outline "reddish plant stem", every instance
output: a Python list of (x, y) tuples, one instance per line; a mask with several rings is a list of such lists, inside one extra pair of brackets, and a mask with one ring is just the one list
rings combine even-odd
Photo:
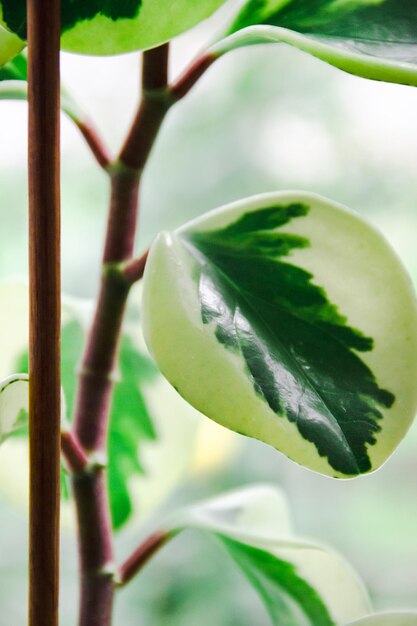
[[(110, 402), (113, 383), (112, 376), (116, 358), (118, 341), (128, 290), (126, 283), (112, 270), (104, 272), (94, 321), (89, 338), (80, 376), (75, 419), (75, 432), (83, 448), (93, 453), (105, 453)], [(103, 468), (95, 467), (90, 472), (72, 477), (78, 520), (81, 587), (79, 626), (110, 626), (114, 596), (114, 582), (108, 571), (109, 566), (113, 562), (112, 531), (106, 480), (106, 474)]]
[(150, 50), (143, 55), (142, 80), (142, 86), (143, 92), (153, 92), (161, 89), (164, 90), (168, 84), (169, 62), (169, 45), (168, 43)]
[[(109, 170), (111, 177), (111, 197), (108, 224), (103, 260), (103, 269), (99, 297), (80, 372), (75, 415), (75, 433), (82, 447), (92, 454), (105, 452), (114, 372), (123, 317), (130, 286), (119, 266), (131, 258), (133, 252), (137, 220), (137, 211), (140, 176), (162, 121), (159, 100), (153, 96), (164, 89), (162, 83), (167, 75), (168, 47), (164, 46), (158, 51), (144, 53), (143, 78), (143, 99), (127, 140), (118, 160)], [(81, 594), (79, 626), (110, 626), (116, 583), (111, 571), (113, 560), (112, 531), (107, 490), (106, 471), (102, 468), (96, 467), (72, 478), (77, 511), (81, 578)], [(158, 76), (156, 92), (154, 85)]]
[(133, 551), (131, 555), (121, 566), (119, 570), (119, 585), (122, 586), (126, 585), (143, 567), (154, 555), (161, 548), (172, 538), (172, 534), (162, 531), (157, 531), (151, 535)]
[(108, 411), (113, 383), (113, 373), (115, 365), (119, 337), (128, 291), (128, 285), (118, 271), (110, 269), (104, 271), (95, 316), (88, 340), (80, 374), (75, 417), (75, 432), (83, 448), (90, 453), (104, 452), (106, 444)]
[(73, 119), (75, 123), (85, 140), (97, 162), (105, 171), (109, 166), (111, 162), (111, 158), (109, 153), (101, 138), (98, 134), (96, 130), (91, 124), (84, 120)]
[(81, 578), (81, 596), (79, 618), (79, 624), (83, 626), (107, 626), (111, 624), (114, 595), (114, 584), (112, 568), (113, 556), (112, 537), (106, 493), (106, 475), (103, 468), (96, 468), (92, 471), (73, 476), (73, 490), (77, 508), (77, 519), (79, 531), (79, 547)]
[[(99, 144), (94, 138), (92, 147), (97, 159), (109, 171), (111, 179), (111, 197), (100, 290), (93, 323), (88, 339), (80, 373), (75, 415), (75, 435), (83, 450), (93, 454), (105, 453), (115, 363), (117, 357), (119, 340), (127, 299), (131, 285), (143, 275), (147, 254), (134, 262), (130, 262), (133, 253), (137, 222), (137, 208), (141, 175), (166, 114), (175, 101), (184, 96), (212, 62), (211, 58), (193, 66), (188, 77), (178, 84), (175, 94), (168, 86), (168, 44), (144, 53), (142, 75), (142, 101), (116, 163), (109, 166)], [(113, 566), (112, 532), (105, 471), (103, 467), (96, 466), (72, 477), (77, 512), (81, 579), (81, 593), (79, 626), (111, 626), (112, 610), (117, 580), (112, 574)], [(148, 544), (138, 549), (122, 568), (124, 579), (129, 580), (166, 539), (156, 535)]]
[(147, 161), (162, 122), (172, 102), (169, 96), (168, 85), (168, 73), (169, 43), (152, 50), (143, 54), (142, 79), (142, 100), (127, 137), (119, 156), (119, 162), (129, 168), (141, 172)]
[(79, 474), (83, 472), (88, 468), (90, 461), (84, 450), (81, 446), (77, 438), (72, 431), (63, 431), (61, 434), (61, 451), (63, 456), (66, 461), (69, 471), (73, 474)]
[(196, 60), (171, 87), (170, 91), (175, 100), (179, 100), (186, 96), (193, 87), (212, 64), (217, 60), (218, 56), (211, 54), (204, 54)]
[(149, 250), (146, 250), (141, 257), (135, 259), (125, 264), (123, 271), (124, 275), (129, 284), (132, 284), (138, 281), (143, 277), (149, 253)]
[(30, 345), (29, 349), (30, 397), (29, 402), (30, 482), (29, 573), (29, 626), (58, 626), (59, 568), (60, 402), (60, 174), (59, 111), (60, 76), (59, 69), (60, 26), (60, 2), (56, 0), (28, 0), (28, 89), (29, 111), (29, 259), (30, 281)]

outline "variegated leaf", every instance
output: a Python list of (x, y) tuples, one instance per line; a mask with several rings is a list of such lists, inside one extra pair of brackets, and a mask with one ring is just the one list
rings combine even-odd
[(252, 485), (194, 505), (173, 516), (166, 528), (168, 532), (177, 533), (187, 528), (196, 528), (208, 532), (217, 538), (260, 596), (273, 624), (277, 626), (335, 626), (369, 613), (370, 607), (368, 595), (361, 582), (351, 568), (339, 555), (324, 547), (299, 538), (292, 533), (286, 500), (278, 489), (267, 485)]
[(417, 3), (404, 0), (246, 0), (228, 32), (228, 36), (213, 49), (218, 53), (251, 44), (282, 42), (296, 47), (348, 72), (367, 78), (417, 86)]
[[(208, 17), (223, 4), (225, 0), (200, 0), (196, 2), (181, 0), (174, 2), (170, 0), (107, 0), (103, 3), (96, 0), (63, 0), (61, 4), (62, 10), (62, 48), (74, 52), (97, 55), (108, 55), (137, 50), (151, 48), (168, 41)], [(26, 38), (26, 0), (0, 0), (0, 15), (4, 25), (23, 40)]]
[(268, 443), (306, 467), (336, 477), (352, 476), (377, 469), (395, 449), (410, 425), (417, 408), (417, 316), (414, 292), (402, 264), (383, 237), (353, 212), (320, 197), (306, 193), (288, 192), (254, 197), (215, 211), (171, 233), (162, 233), (152, 245), (144, 280), (143, 318), (146, 343), (164, 375), (188, 402), (213, 420), (236, 431)]

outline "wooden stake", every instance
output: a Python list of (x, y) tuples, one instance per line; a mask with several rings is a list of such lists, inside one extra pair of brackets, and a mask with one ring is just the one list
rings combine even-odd
[(60, 0), (28, 0), (29, 112), (29, 253), (30, 275), (30, 348), (29, 352), (30, 386), (30, 481), (29, 580), (29, 626), (58, 626), (59, 552), (59, 484), (60, 462), (60, 204), (59, 149), (59, 57), (60, 35)]

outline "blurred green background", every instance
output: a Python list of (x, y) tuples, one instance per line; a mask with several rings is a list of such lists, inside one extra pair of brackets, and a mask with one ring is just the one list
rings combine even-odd
[[(173, 227), (216, 206), (257, 192), (292, 188), (312, 190), (353, 207), (385, 233), (417, 283), (417, 115), (417, 92), (411, 88), (369, 82), (346, 75), (297, 51), (278, 45), (235, 52), (215, 65), (188, 98), (171, 112), (155, 147), (142, 185), (139, 249), (146, 247), (159, 229)], [(287, 493), (299, 533), (331, 545), (348, 558), (370, 589), (376, 608), (417, 608), (417, 424), (388, 463), (374, 475), (344, 482), (327, 479), (302, 469), (262, 444), (234, 435), (232, 444), (224, 445), (220, 434), (200, 445), (198, 454), (210, 458), (209, 469), (191, 470), (164, 504), (166, 508), (238, 485), (261, 481), (281, 485)], [(258, 599), (218, 546), (196, 533), (188, 533), (168, 547), (117, 599), (115, 626), (262, 626), (270, 623)], [(96, 290), (106, 211), (107, 183), (71, 123), (62, 119), (63, 282), (66, 293), (90, 297)], [(109, 58), (87, 58), (65, 54), (62, 58), (63, 79), (91, 115), (113, 149), (117, 149), (133, 115), (138, 95), (139, 55)], [(0, 278), (27, 275), (26, 105), (1, 102), (0, 111)], [(0, 486), (0, 626), (26, 623), (26, 509), (15, 505)], [(62, 626), (75, 625), (77, 587), (74, 531), (65, 527), (62, 542)], [(171, 72), (175, 76), (204, 42), (216, 26), (216, 18), (174, 42)], [(117, 540), (118, 555), (125, 555), (145, 531), (132, 522)]]

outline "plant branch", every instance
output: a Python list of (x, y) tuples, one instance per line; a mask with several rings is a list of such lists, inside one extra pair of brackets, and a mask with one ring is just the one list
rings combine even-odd
[(98, 134), (96, 130), (91, 123), (84, 119), (76, 119), (74, 121), (85, 140), (92, 153), (100, 167), (105, 170), (109, 168), (112, 160), (110, 155), (100, 136)]
[(141, 257), (136, 258), (126, 263), (123, 269), (123, 273), (125, 277), (129, 284), (133, 284), (138, 281), (142, 279), (145, 269), (149, 253), (149, 250), (146, 250)]
[(79, 626), (110, 626), (112, 618), (112, 611), (114, 595), (112, 534), (107, 494), (105, 469), (97, 467), (93, 471), (73, 476), (72, 482), (77, 511), (77, 517), (79, 536), (79, 549), (81, 582), (80, 597)]
[(171, 94), (175, 100), (179, 100), (186, 96), (189, 92), (203, 75), (219, 57), (213, 54), (207, 53), (196, 59), (196, 60), (170, 88)]
[[(137, 222), (139, 186), (142, 172), (158, 132), (166, 107), (161, 107), (158, 96), (167, 79), (168, 47), (164, 47), (144, 53), (143, 74), (142, 83), (144, 91), (141, 104), (118, 160), (109, 167), (111, 186), (111, 195), (100, 290), (93, 322), (89, 335), (80, 373), (75, 412), (75, 433), (83, 449), (89, 454), (105, 454), (106, 448), (109, 414), (120, 333), (130, 285), (119, 266), (129, 260), (133, 253)], [(73, 476), (73, 486), (77, 510), (81, 580), (81, 596), (79, 626), (110, 626), (116, 583), (112, 574), (113, 561), (112, 531), (105, 468), (97, 466), (90, 472)]]
[(119, 569), (119, 586), (122, 587), (129, 583), (144, 566), (155, 554), (160, 549), (172, 538), (173, 534), (162, 531), (157, 531), (151, 535), (134, 550), (127, 560), (123, 563)]
[[(88, 338), (79, 378), (74, 422), (75, 434), (81, 448), (88, 455), (104, 454), (106, 448), (109, 414), (119, 341), (126, 304), (131, 285), (143, 275), (147, 254), (132, 262), (137, 224), (138, 200), (141, 177), (162, 123), (170, 107), (188, 92), (212, 61), (211, 57), (194, 65), (188, 76), (183, 78), (173, 90), (168, 87), (169, 46), (164, 45), (143, 54), (142, 78), (142, 100), (117, 160), (110, 166), (98, 140), (93, 137), (93, 146), (97, 159), (109, 172), (111, 184), (111, 195), (100, 290), (93, 322)], [(77, 510), (81, 580), (81, 597), (79, 626), (110, 626), (116, 581), (113, 571), (112, 531), (105, 468), (95, 465), (91, 471), (73, 475), (73, 486)], [(157, 533), (149, 542), (139, 548), (122, 567), (122, 578), (126, 583), (141, 566), (166, 539)]]
[(66, 461), (68, 468), (72, 474), (79, 474), (84, 472), (90, 465), (90, 460), (83, 449), (75, 434), (71, 431), (63, 431), (61, 434), (61, 451), (63, 456)]
[(146, 163), (158, 132), (167, 112), (173, 103), (168, 87), (168, 72), (169, 44), (160, 47), (144, 53), (143, 57), (142, 80), (142, 100), (128, 135), (119, 155), (119, 162), (125, 166), (140, 172)]
[(29, 578), (29, 626), (58, 626), (59, 568), (60, 411), (61, 399), (60, 376), (60, 170), (59, 113), (60, 76), (59, 65), (60, 33), (60, 2), (56, 0), (28, 0), (27, 7), (29, 64), (28, 87), (29, 113), (29, 258), (30, 280), (30, 336), (29, 359), (30, 383), (29, 405), (30, 479)]

